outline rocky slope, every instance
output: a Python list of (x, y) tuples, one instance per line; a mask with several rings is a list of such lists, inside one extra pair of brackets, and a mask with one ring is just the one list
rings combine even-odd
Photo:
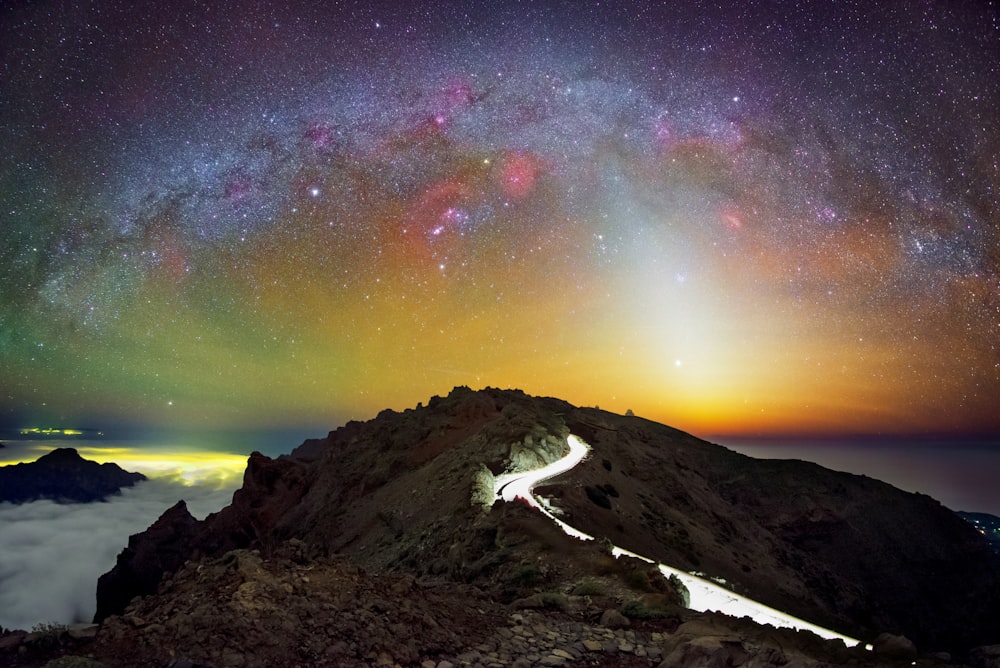
[[(668, 582), (655, 583), (647, 566), (608, 559), (601, 573), (580, 580), (568, 572), (557, 576), (538, 539), (527, 538), (524, 544), (535, 543), (537, 572), (523, 566), (510, 586), (531, 593), (505, 605), (475, 585), (396, 573), (366, 571), (347, 558), (318, 556), (303, 542), (289, 539), (265, 557), (257, 550), (233, 550), (218, 558), (191, 561), (163, 582), (156, 594), (132, 601), (123, 615), (110, 617), (101, 626), (0, 635), (0, 666), (45, 666), (49, 668), (109, 668), (113, 666), (190, 668), (198, 666), (262, 668), (273, 666), (417, 666), (421, 668), (579, 666), (684, 668), (698, 666), (880, 666), (919, 658), (904, 638), (884, 638), (877, 653), (847, 648), (841, 643), (719, 615), (694, 613), (677, 606)], [(500, 512), (499, 523), (532, 524), (539, 516), (518, 504)], [(947, 662), (922, 658), (919, 665), (945, 668)]]
[(86, 503), (106, 500), (109, 496), (119, 493), (122, 488), (129, 487), (147, 478), (140, 473), (128, 472), (113, 463), (102, 464), (82, 458), (75, 448), (58, 448), (32, 462), (0, 467), (0, 502), (20, 503), (40, 499), (49, 499), (61, 502), (73, 502)]
[[(113, 570), (101, 578), (98, 590), (98, 620), (107, 620), (101, 635), (107, 643), (156, 617), (164, 628), (194, 612), (192, 574), (251, 549), (266, 564), (296, 545), (306, 568), (363, 569), (368, 574), (457, 587), (485, 615), (507, 615), (511, 606), (564, 607), (563, 599), (587, 581), (616, 594), (596, 607), (631, 611), (668, 610), (676, 626), (686, 618), (674, 608), (681, 594), (646, 568), (611, 560), (602, 541), (583, 543), (564, 536), (539, 514), (515, 504), (490, 504), (493, 476), (505, 470), (533, 467), (564, 455), (566, 434), (580, 435), (594, 449), (586, 462), (542, 489), (570, 523), (587, 532), (676, 566), (723, 577), (741, 592), (802, 617), (869, 640), (884, 631), (909, 636), (921, 650), (960, 651), (1000, 640), (1000, 564), (981, 536), (964, 521), (928, 497), (906, 493), (869, 478), (834, 472), (803, 462), (754, 460), (659, 424), (511, 391), (455, 389), (449, 396), (401, 413), (386, 411), (367, 423), (351, 423), (276, 460), (251, 455), (242, 486), (230, 506), (199, 523), (179, 504), (146, 532), (132, 539)], [(376, 662), (381, 650), (403, 666), (455, 653), (455, 643), (409, 647), (398, 658), (389, 647), (363, 646), (347, 641), (351, 660)], [(249, 587), (286, 592), (273, 608), (288, 611), (299, 594), (317, 595), (306, 581), (275, 585), (266, 579)], [(395, 621), (398, 638), (435, 637), (418, 624), (413, 633), (400, 635), (409, 621)], [(163, 653), (166, 642), (195, 642), (176, 628), (156, 647)], [(223, 666), (224, 643), (199, 654)], [(470, 644), (479, 637), (450, 617)], [(152, 595), (164, 575), (158, 594), (125, 607), (134, 595)], [(587, 623), (600, 621), (599, 609), (582, 614)], [(179, 581), (187, 584), (183, 596), (170, 594)], [(342, 616), (342, 600), (329, 613)]]

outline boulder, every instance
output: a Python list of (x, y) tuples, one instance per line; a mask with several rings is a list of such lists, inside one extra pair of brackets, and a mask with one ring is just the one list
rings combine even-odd
[(875, 653), (880, 657), (893, 660), (911, 660), (916, 658), (918, 654), (914, 643), (904, 636), (887, 633), (882, 633), (877, 636), (873, 642), (873, 648)]
[(600, 625), (612, 629), (624, 628), (631, 624), (630, 620), (617, 610), (613, 609), (606, 609), (602, 614), (600, 620)]

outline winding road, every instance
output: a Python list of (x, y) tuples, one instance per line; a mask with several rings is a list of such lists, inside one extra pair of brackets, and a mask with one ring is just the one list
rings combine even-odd
[[(748, 616), (757, 623), (809, 631), (827, 639), (841, 639), (849, 646), (859, 645), (860, 641), (808, 622), (737, 594), (711, 581), (657, 562), (658, 569), (667, 577), (674, 574), (687, 588), (690, 595), (689, 608), (698, 611), (716, 611), (735, 617)], [(540, 483), (570, 470), (583, 460), (589, 452), (589, 447), (576, 436), (570, 435), (566, 440), (571, 451), (566, 456), (540, 469), (522, 472), (503, 474), (496, 477), (494, 487), (495, 500), (511, 501), (520, 498), (558, 524), (566, 534), (582, 540), (593, 540), (593, 536), (584, 533), (560, 520), (551, 512), (546, 501), (535, 496), (533, 490)], [(627, 555), (655, 564), (653, 559), (613, 546), (613, 556)]]

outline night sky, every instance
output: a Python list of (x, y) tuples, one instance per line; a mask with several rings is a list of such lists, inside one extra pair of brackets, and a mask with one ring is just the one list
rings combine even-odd
[(175, 426), (198, 428), (323, 426), (415, 405), (456, 385), (510, 387), (655, 419), (698, 434), (997, 434), (1000, 421), (1000, 9), (987, 2), (293, 2), (2, 2), (0, 15), (0, 426)]

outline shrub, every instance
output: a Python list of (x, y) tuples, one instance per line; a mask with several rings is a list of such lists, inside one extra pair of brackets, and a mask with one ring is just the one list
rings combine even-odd
[(534, 564), (520, 564), (514, 571), (512, 575), (512, 579), (515, 584), (524, 587), (530, 587), (536, 585), (542, 581), (542, 573)]
[(67, 655), (51, 661), (45, 664), (43, 668), (106, 668), (105, 664), (89, 658), (85, 657), (71, 655)]
[(37, 647), (46, 650), (52, 650), (59, 646), (61, 637), (68, 630), (66, 625), (51, 622), (35, 624), (32, 628), (31, 634), (35, 637), (30, 641)]
[(651, 579), (645, 570), (637, 569), (632, 569), (623, 574), (623, 579), (626, 585), (631, 589), (646, 592), (653, 591)]
[(599, 580), (592, 578), (584, 578), (572, 589), (571, 594), (579, 596), (595, 596), (602, 595), (605, 590), (604, 584)]
[(638, 599), (633, 599), (624, 603), (620, 609), (621, 614), (628, 618), (646, 620), (667, 618), (673, 616), (673, 612), (666, 604), (656, 603), (650, 605)]

